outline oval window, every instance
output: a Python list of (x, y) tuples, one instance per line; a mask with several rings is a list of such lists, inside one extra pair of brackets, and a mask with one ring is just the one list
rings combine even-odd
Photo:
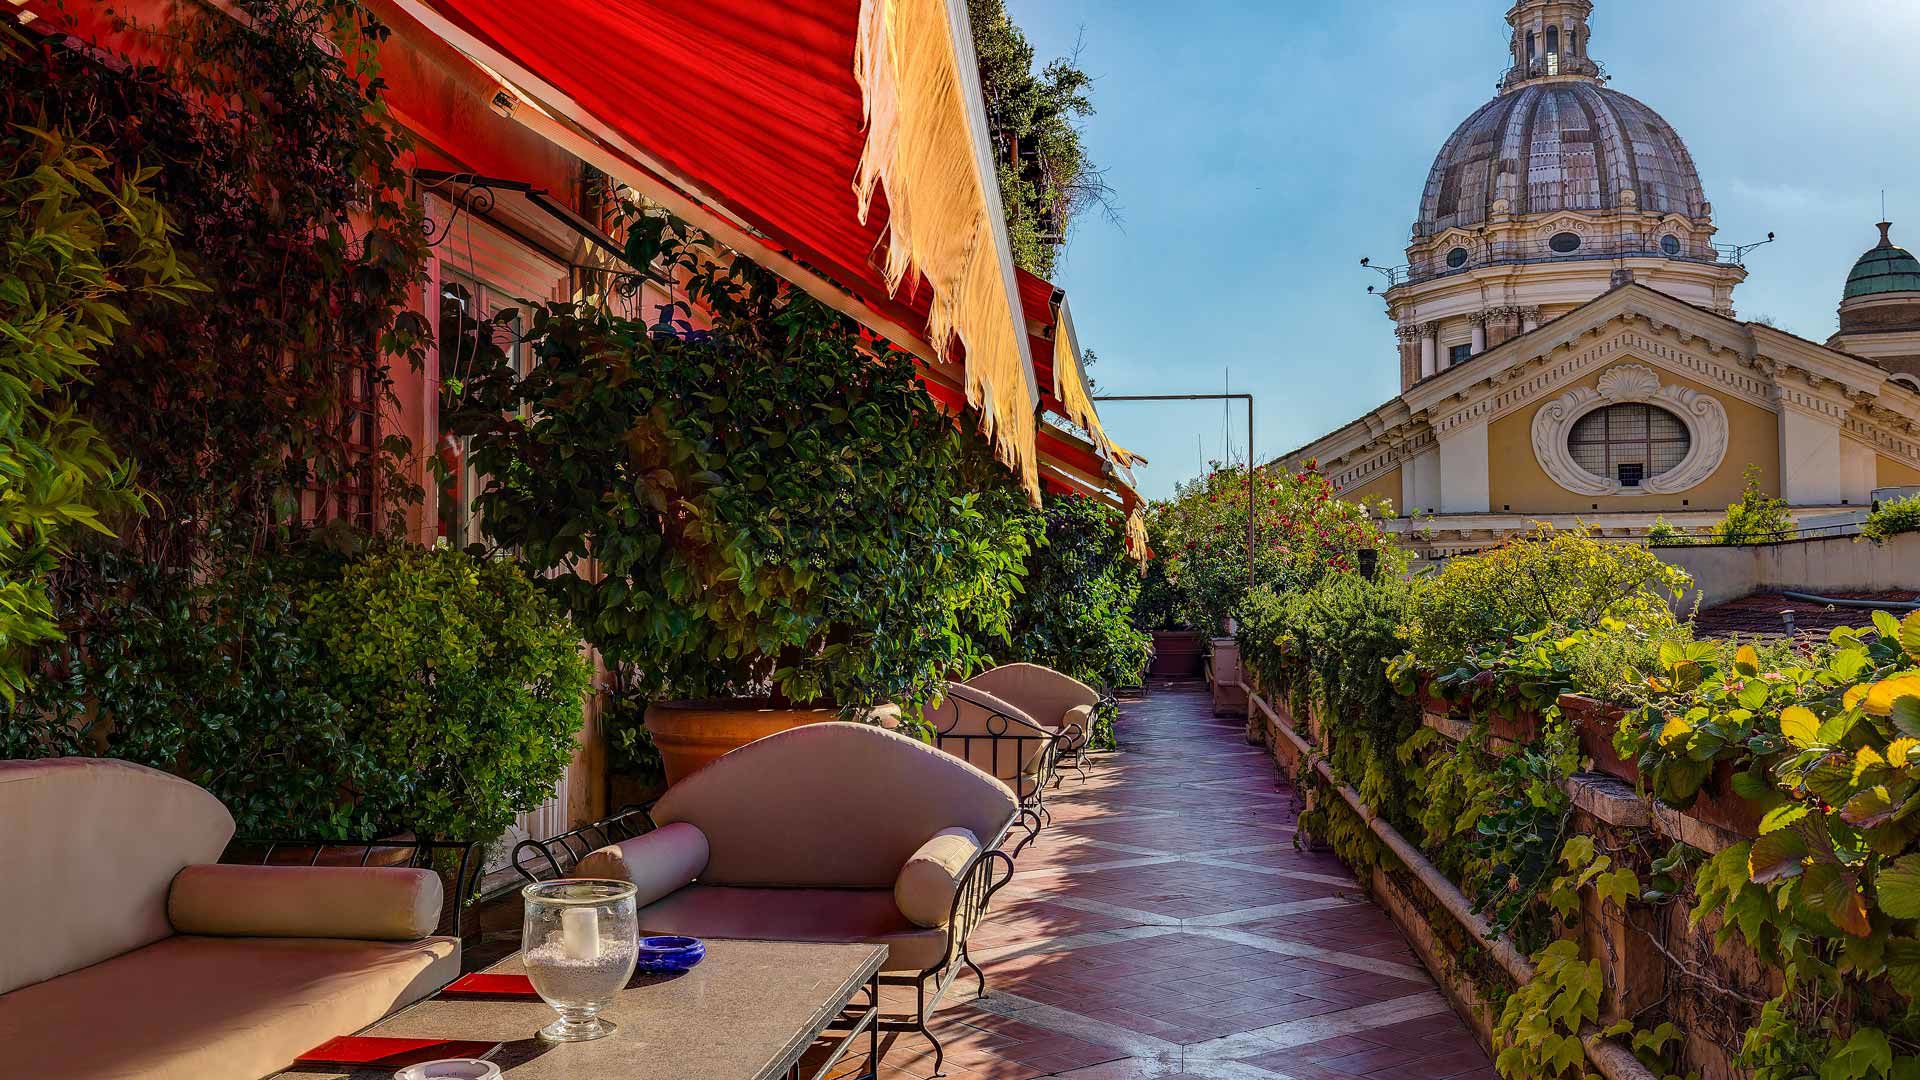
[(1660, 239), (1660, 249), (1669, 257), (1676, 257), (1680, 255), (1682, 248), (1681, 240), (1675, 235), (1666, 235)]
[(1469, 253), (1465, 248), (1457, 247), (1447, 252), (1446, 263), (1450, 268), (1458, 269), (1464, 266), (1469, 260)]
[(1641, 403), (1622, 403), (1606, 406), (1581, 417), (1569, 432), (1567, 450), (1574, 461), (1588, 472), (1617, 481), (1624, 487), (1636, 487), (1679, 466), (1691, 449), (1691, 433), (1679, 417), (1659, 407)]
[(1552, 237), (1549, 242), (1550, 249), (1555, 253), (1564, 254), (1573, 253), (1581, 247), (1582, 241), (1580, 236), (1571, 232), (1563, 232)]

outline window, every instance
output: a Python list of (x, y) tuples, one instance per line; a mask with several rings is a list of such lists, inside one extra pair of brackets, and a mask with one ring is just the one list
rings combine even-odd
[(1669, 257), (1676, 257), (1680, 255), (1682, 248), (1681, 240), (1676, 236), (1669, 234), (1660, 239), (1660, 249)]
[(1458, 269), (1464, 266), (1469, 260), (1469, 253), (1465, 248), (1457, 247), (1449, 251), (1446, 257), (1446, 264), (1453, 269)]
[(1549, 26), (1546, 33), (1547, 74), (1552, 75), (1557, 75), (1560, 69), (1559, 56), (1559, 27)]
[(1449, 351), (1448, 362), (1449, 367), (1458, 365), (1470, 359), (1473, 355), (1471, 343), (1453, 346)]
[(1624, 403), (1605, 406), (1578, 419), (1568, 436), (1568, 450), (1575, 463), (1593, 475), (1615, 479), (1622, 487), (1638, 487), (1644, 481), (1674, 470), (1691, 450), (1691, 437), (1685, 424), (1676, 415), (1658, 407), (1639, 403)]
[[(444, 271), (437, 315), (438, 368), (440, 381), (439, 408), (448, 410), (461, 380), (490, 365), (509, 362), (517, 372), (525, 374), (521, 307), (496, 289), (450, 271)], [(448, 473), (436, 491), (438, 534), (458, 547), (479, 540), (470, 507), (480, 480), (466, 460), (465, 446), (446, 433), (437, 420), (441, 434), (436, 453)]]
[(1582, 244), (1582, 239), (1578, 234), (1570, 232), (1563, 232), (1553, 236), (1549, 242), (1549, 246), (1552, 251), (1559, 254), (1570, 254), (1579, 250)]

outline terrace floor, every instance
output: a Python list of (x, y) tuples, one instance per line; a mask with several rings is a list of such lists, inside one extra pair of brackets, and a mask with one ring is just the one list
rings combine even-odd
[[(1487, 1057), (1448, 1005), (1391, 920), (1370, 902), (1336, 858), (1292, 847), (1296, 809), (1269, 756), (1242, 739), (1243, 720), (1214, 718), (1204, 689), (1156, 689), (1150, 696), (1122, 702), (1122, 753), (1102, 757), (1085, 784), (1070, 776), (1049, 802), (1055, 821), (1019, 858), (1018, 872), (973, 938), (973, 953), (988, 974), (988, 995), (976, 1001), (971, 977), (961, 976), (933, 1025), (946, 1046), (945, 1075), (953, 1080), (1066, 1080), (1435, 1080), (1495, 1077)], [(919, 1035), (902, 1035), (884, 1052), (883, 1080), (927, 1077), (932, 1073), (932, 1047)], [(865, 1067), (860, 1059), (842, 1063), (849, 1075)]]

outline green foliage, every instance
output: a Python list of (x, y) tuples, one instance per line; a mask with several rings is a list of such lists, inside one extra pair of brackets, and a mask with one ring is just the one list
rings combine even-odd
[(589, 673), (574, 630), (517, 566), (451, 551), (394, 545), (352, 559), (313, 551), (230, 564), (222, 575), (202, 579), (116, 555), (92, 555), (70, 567), (62, 602), (76, 628), (72, 643), (50, 651), (42, 677), (0, 727), (0, 758), (102, 753), (172, 771), (212, 791), (235, 816), (239, 835), (356, 837), (414, 831), (463, 839), (490, 839), (546, 799), (570, 759)]
[[(1381, 574), (1393, 576), (1405, 569), (1406, 556), (1382, 530), (1378, 518), (1389, 509), (1336, 498), (1331, 482), (1311, 467), (1296, 474), (1277, 468), (1256, 469), (1250, 486), (1246, 468), (1216, 466), (1206, 477), (1179, 485), (1175, 498), (1154, 503), (1147, 516), (1150, 547), (1154, 554), (1142, 602), (1143, 627), (1155, 630), (1183, 626), (1212, 632), (1225, 618), (1242, 616), (1252, 582), (1278, 592), (1308, 588), (1326, 573), (1357, 570), (1362, 549), (1376, 551)], [(1251, 539), (1248, 512), (1254, 516)]]
[(302, 604), (306, 633), (325, 654), (327, 685), (352, 716), (353, 738), (389, 777), (405, 780), (407, 795), (396, 812), (412, 828), (426, 835), (489, 839), (504, 831), (517, 813), (533, 809), (550, 796), (571, 758), (591, 675), (574, 627), (514, 562), (476, 558), (455, 550), (398, 543), (380, 546)]
[(1740, 501), (1729, 506), (1721, 521), (1713, 529), (1714, 540), (1723, 544), (1752, 544), (1782, 540), (1791, 536), (1795, 524), (1784, 500), (1766, 495), (1760, 485), (1761, 472), (1757, 465), (1748, 465), (1745, 471), (1743, 493)]
[[(1006, 644), (987, 648), (1009, 661), (1025, 661), (1048, 666), (1106, 692), (1141, 682), (1151, 653), (1151, 636), (1133, 626), (1134, 609), (1141, 590), (1140, 566), (1125, 552), (1124, 523), (1117, 511), (1092, 499), (1057, 495), (1046, 502), (1042, 529), (1027, 560), (1025, 585), (1012, 595), (1012, 629)], [(1094, 745), (1112, 745), (1112, 708), (1095, 717)]]
[[(388, 364), (418, 361), (428, 334), (414, 308), (427, 253), (420, 208), (401, 157), (405, 144), (386, 111), (375, 53), (388, 31), (355, 0), (240, 0), (221, 8), (171, 7), (164, 26), (139, 28), (153, 52), (104, 58), (70, 47), (35, 48), (17, 64), (0, 63), (0, 115), (45, 114), (99, 147), (122, 173), (152, 165), (148, 186), (175, 229), (179, 260), (207, 287), (187, 305), (143, 299), (125, 305), (131, 327), (106, 351), (75, 404), (138, 467), (141, 485), (166, 512), (126, 523), (118, 546), (150, 561), (215, 573), (224, 558), (243, 560), (283, 539), (289, 525), (313, 517), (347, 516), (363, 527), (390, 525), (418, 485), (399, 465), (409, 449), (403, 437), (379, 438), (352, 419), (350, 400), (373, 412), (392, 408)], [(350, 485), (371, 492), (365, 507), (336, 495), (324, 514), (313, 514), (312, 493)]]
[(978, 641), (1006, 636), (1014, 580), (1022, 573), (1029, 545), (1019, 520), (997, 511), (1011, 497), (1011, 481), (924, 391), (910, 357), (869, 338), (851, 321), (739, 257), (717, 264), (702, 245), (660, 217), (631, 221), (629, 263), (666, 263), (713, 322), (711, 330), (645, 324), (597, 307), (553, 304), (537, 312), (526, 340), (539, 363), (523, 377), (496, 357), (481, 357), (449, 425), (471, 439), (471, 461), (490, 481), (475, 503), (491, 540), (521, 551), (635, 695), (650, 698), (778, 697), (793, 702), (829, 701), (845, 707), (922, 701), (942, 679), (985, 663)]
[(1658, 517), (1648, 531), (1647, 539), (1649, 547), (1687, 546), (1696, 543), (1698, 538), (1692, 533), (1671, 524), (1663, 517)]
[(1451, 559), (1438, 574), (1419, 580), (1409, 613), (1407, 635), (1409, 653), (1416, 666), (1432, 671), (1449, 671), (1488, 645), (1502, 645), (1514, 637), (1550, 629), (1561, 632), (1597, 625), (1607, 617), (1649, 628), (1673, 623), (1666, 598), (1677, 598), (1691, 583), (1689, 576), (1636, 546), (1604, 542), (1585, 528), (1558, 530), (1544, 524), (1477, 557)]
[(1329, 758), (1336, 773), (1390, 820), (1403, 821), (1401, 802), (1405, 789), (1391, 754), (1419, 725), (1418, 706), (1395, 691), (1380, 675), (1384, 665), (1401, 648), (1396, 630), (1404, 612), (1405, 589), (1398, 579), (1368, 580), (1354, 573), (1332, 572), (1308, 588), (1281, 594), (1262, 587), (1247, 601), (1238, 637), (1244, 662), (1278, 692), (1339, 721), (1329, 727)]
[[(105, 152), (15, 100), (0, 97), (0, 261), (7, 269), (0, 281), (0, 698), (10, 705), (25, 686), (30, 649), (61, 636), (48, 590), (50, 575), (80, 529), (111, 536), (109, 521), (141, 508), (131, 467), (72, 402), (127, 321), (126, 306), (133, 301), (177, 303), (200, 287), (178, 266), (173, 247), (173, 226), (152, 191), (156, 169), (115, 166)], [(0, 25), (0, 70), (20, 67), (32, 49), (10, 25)]]
[(1533, 955), (1537, 976), (1507, 998), (1495, 1027), (1496, 1067), (1503, 1076), (1531, 1080), (1585, 1076), (1585, 1053), (1580, 1039), (1582, 1028), (1597, 1021), (1604, 982), (1599, 962), (1581, 960), (1577, 942), (1561, 939)]
[(1861, 537), (1876, 544), (1882, 544), (1894, 536), (1906, 533), (1920, 532), (1920, 494), (1907, 497), (1888, 500), (1875, 507), (1870, 513), (1863, 526)]
[(1084, 147), (1077, 123), (1094, 112), (1089, 94), (1093, 78), (1079, 67), (1077, 56), (1056, 58), (1036, 73), (1034, 49), (1006, 13), (1004, 0), (968, 0), (968, 9), (1003, 208), (1015, 264), (1043, 277), (1051, 277), (1074, 218), (1090, 206), (1106, 206), (1110, 193)]

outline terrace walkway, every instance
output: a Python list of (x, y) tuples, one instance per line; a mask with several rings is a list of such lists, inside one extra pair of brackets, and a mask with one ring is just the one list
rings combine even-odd
[[(989, 995), (976, 1002), (971, 977), (961, 976), (934, 1026), (946, 1045), (945, 1074), (955, 1080), (1057, 1078), (1076, 1080), (1354, 1080), (1492, 1080), (1490, 1063), (1385, 914), (1368, 901), (1336, 858), (1294, 850), (1292, 793), (1276, 786), (1275, 767), (1265, 753), (1244, 743), (1241, 720), (1214, 718), (1204, 691), (1158, 688), (1148, 697), (1122, 702), (1121, 735), (1128, 752), (1104, 758), (1084, 786), (1071, 777), (1050, 802), (1055, 822), (1020, 857), (1019, 871), (973, 939), (975, 955), (989, 973)], [(884, 1080), (925, 1077), (932, 1072), (931, 1047), (919, 1036), (898, 1036), (885, 1058)]]

